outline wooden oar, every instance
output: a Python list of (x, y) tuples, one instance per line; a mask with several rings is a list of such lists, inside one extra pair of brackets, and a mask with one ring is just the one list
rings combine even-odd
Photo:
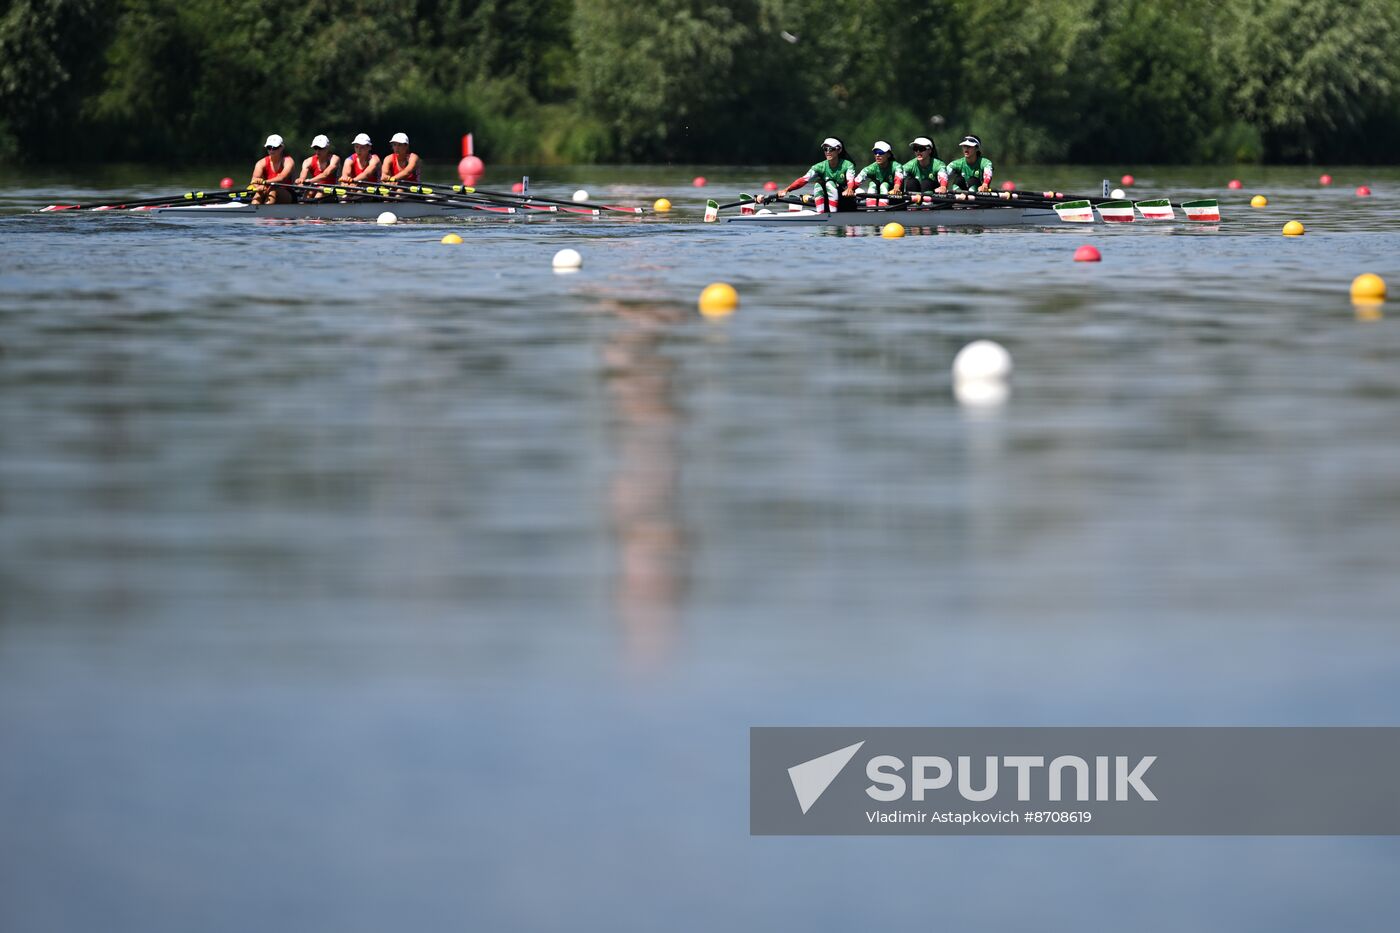
[(534, 195), (524, 195), (486, 190), (464, 185), (452, 185), (452, 190), (468, 194), (475, 194), (515, 201), (533, 201), (544, 204), (554, 204), (564, 206), (582, 207), (596, 210), (639, 215), (645, 213), (645, 208), (617, 205), (610, 205), (542, 197)]
[(39, 212), (52, 212), (68, 210), (107, 210), (146, 206), (155, 206), (175, 203), (184, 200), (194, 201), (205, 200), (234, 199), (252, 194), (250, 190), (233, 192), (207, 193), (203, 191), (194, 191), (176, 195), (171, 195), (149, 198), (120, 200), (90, 204), (62, 204), (50, 205), (39, 210)]
[[(387, 185), (370, 186), (368, 190), (385, 198), (387, 203), (392, 203), (396, 200), (413, 203), (436, 204), (494, 213), (517, 213), (517, 208), (513, 206), (437, 192), (422, 186), (391, 187)], [(416, 187), (420, 190), (408, 190), (412, 187)]]
[(454, 203), (463, 202), (474, 204), (500, 206), (534, 211), (575, 213), (596, 216), (601, 214), (600, 209), (576, 205), (562, 207), (551, 204), (536, 204), (526, 203), (517, 197), (508, 199), (482, 195), (478, 193), (459, 193), (464, 186), (454, 185), (445, 190), (426, 185), (407, 185), (391, 182), (379, 185), (379, 189), (388, 188), (395, 191), (452, 199)]

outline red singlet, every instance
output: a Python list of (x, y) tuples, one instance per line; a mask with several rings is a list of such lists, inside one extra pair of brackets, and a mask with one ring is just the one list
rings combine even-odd
[[(365, 166), (361, 162), (358, 153), (354, 153), (350, 157), (347, 163), (349, 167), (348, 180), (354, 181), (365, 170)], [(363, 179), (365, 181), (374, 181), (378, 180), (372, 174)]]
[[(391, 153), (384, 161), (385, 169), (384, 176), (391, 176), (397, 173), (400, 169), (396, 153)], [(419, 179), (417, 170), (398, 180), (401, 182), (416, 183)], [(391, 168), (389, 160), (393, 160)]]

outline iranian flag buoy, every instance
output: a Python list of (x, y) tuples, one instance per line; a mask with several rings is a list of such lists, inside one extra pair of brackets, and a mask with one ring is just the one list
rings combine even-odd
[(1078, 223), (1093, 223), (1095, 218), (1091, 202), (1087, 200), (1080, 200), (1056, 204), (1053, 208), (1062, 221)]
[(1136, 207), (1145, 220), (1174, 220), (1174, 212), (1169, 199), (1155, 199), (1136, 202)]
[(1219, 222), (1221, 218), (1217, 199), (1203, 199), (1201, 200), (1183, 202), (1181, 206), (1186, 215), (1187, 221), (1208, 222)]
[(1134, 221), (1135, 217), (1133, 202), (1125, 200), (1115, 200), (1099, 203), (1098, 210), (1103, 220), (1110, 223), (1129, 223)]

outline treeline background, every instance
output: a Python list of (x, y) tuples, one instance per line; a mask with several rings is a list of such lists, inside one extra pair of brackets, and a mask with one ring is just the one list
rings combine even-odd
[(792, 162), (810, 158), (816, 141), (833, 132), (862, 148), (878, 136), (901, 142), (920, 134), (934, 136), (945, 156), (963, 132), (978, 132), (993, 158), (1029, 161), (1136, 162), (1268, 161), (1395, 162), (1400, 135), (1400, 0), (946, 0), (928, 5), (898, 0), (744, 0), (724, 5), (678, 0), (0, 0), (0, 155), (37, 154), (47, 162), (129, 159), (168, 161), (256, 153), (267, 132), (283, 133), (299, 151), (315, 132), (331, 133), (344, 152), (350, 133), (408, 131), (425, 154), (455, 157), (462, 132), (475, 131), (480, 155), (497, 162), (673, 161), (691, 163)]

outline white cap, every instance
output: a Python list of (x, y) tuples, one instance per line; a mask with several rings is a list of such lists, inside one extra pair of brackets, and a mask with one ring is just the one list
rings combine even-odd
[(921, 146), (934, 147), (933, 143), (929, 138), (920, 136), (911, 141), (911, 146)]
[(323, 134), (316, 136), (311, 143), (311, 148), (329, 148), (330, 144), (328, 137)]
[(881, 140), (874, 143), (872, 147), (872, 151), (878, 153), (889, 153), (892, 148), (888, 142)]
[(372, 145), (370, 137), (364, 133), (360, 133), (355, 136), (352, 142), (355, 145)]
[(400, 132), (393, 135), (390, 142), (393, 143), (398, 143), (408, 145), (409, 141), (408, 136), (404, 133)]
[(822, 147), (837, 147), (841, 146), (840, 141), (835, 138), (829, 137), (822, 142)]
[(275, 148), (282, 147), (284, 143), (283, 138), (279, 135), (273, 134), (266, 138), (265, 148)]
[(968, 146), (978, 148), (980, 149), (980, 140), (978, 137), (969, 134), (963, 138), (959, 144), (961, 146)]

